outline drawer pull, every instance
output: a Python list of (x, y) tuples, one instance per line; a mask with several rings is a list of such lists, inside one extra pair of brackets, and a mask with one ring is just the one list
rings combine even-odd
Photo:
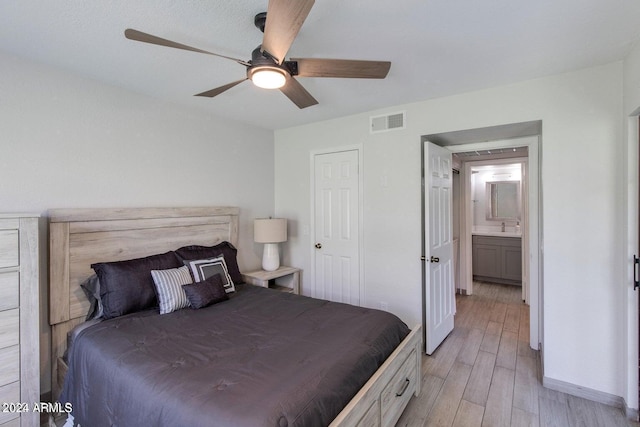
[(403, 395), (407, 389), (410, 384), (410, 379), (408, 378), (406, 378), (406, 380), (400, 392), (395, 394), (397, 395), (395, 396), (399, 397)]

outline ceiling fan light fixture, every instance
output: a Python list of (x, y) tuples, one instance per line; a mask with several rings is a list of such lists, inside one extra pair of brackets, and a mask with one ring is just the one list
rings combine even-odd
[(266, 89), (277, 89), (283, 87), (286, 82), (286, 78), (285, 71), (279, 68), (270, 66), (262, 66), (250, 70), (249, 77), (256, 86)]

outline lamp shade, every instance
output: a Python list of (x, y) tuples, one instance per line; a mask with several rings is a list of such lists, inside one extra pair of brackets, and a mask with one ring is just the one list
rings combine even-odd
[(254, 241), (258, 243), (274, 243), (285, 242), (287, 239), (287, 222), (286, 218), (263, 218), (254, 220)]

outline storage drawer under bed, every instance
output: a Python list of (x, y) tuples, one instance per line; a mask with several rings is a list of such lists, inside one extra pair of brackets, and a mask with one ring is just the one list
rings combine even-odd
[(406, 358), (401, 367), (383, 390), (380, 397), (381, 405), (381, 410), (382, 426), (393, 426), (397, 422), (408, 402), (411, 398), (416, 390), (416, 380), (417, 376), (416, 369), (416, 352), (414, 349)]

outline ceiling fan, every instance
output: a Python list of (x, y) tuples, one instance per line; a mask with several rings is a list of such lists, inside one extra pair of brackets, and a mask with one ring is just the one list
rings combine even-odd
[(314, 0), (269, 0), (267, 11), (255, 16), (254, 23), (264, 34), (262, 44), (252, 52), (251, 59), (247, 61), (203, 50), (161, 38), (156, 36), (132, 29), (125, 29), (125, 37), (132, 40), (212, 55), (232, 60), (246, 67), (246, 77), (219, 87), (198, 94), (195, 96), (213, 97), (249, 79), (259, 88), (278, 89), (301, 109), (317, 104), (317, 100), (296, 80), (294, 76), (305, 77), (368, 78), (375, 79), (384, 79), (388, 73), (391, 63), (387, 61), (373, 61), (334, 59), (294, 58), (285, 61), (285, 56), (314, 4)]

